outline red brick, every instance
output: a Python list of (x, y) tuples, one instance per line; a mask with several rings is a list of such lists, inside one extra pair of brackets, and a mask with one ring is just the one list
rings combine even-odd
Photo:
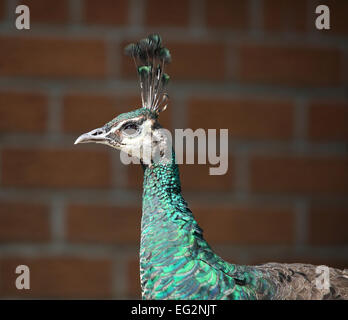
[(0, 131), (5, 132), (42, 132), (46, 129), (47, 111), (47, 99), (44, 95), (35, 93), (5, 92), (0, 92)]
[(252, 244), (256, 245), (263, 244), (292, 244), (294, 240), (295, 231), (295, 225), (293, 212), (289, 209), (281, 208), (257, 208), (235, 207), (231, 208), (227, 207), (217, 206), (203, 207), (199, 205), (192, 205), (191, 209), (199, 225), (203, 228), (205, 237), (208, 242), (223, 244)]
[(105, 44), (99, 40), (90, 40), (51, 38), (35, 38), (13, 37), (0, 37), (0, 43), (1, 47), (0, 56), (0, 76), (43, 76), (62, 77), (66, 76), (79, 77), (100, 77), (105, 75), (106, 71)]
[[(20, 257), (14, 257), (2, 258), (0, 261), (0, 276), (1, 280), (0, 285), (0, 296), (5, 297), (51, 298), (63, 298), (67, 299), (72, 298), (110, 298), (112, 291), (112, 264), (110, 260), (106, 259), (93, 259), (74, 257), (58, 256), (56, 257), (40, 257), (36, 258)], [(15, 274), (15, 270), (18, 265), (27, 265), (30, 270), (30, 290), (18, 290), (15, 285), (15, 281), (19, 274)]]
[(168, 66), (167, 71), (174, 81), (177, 79), (180, 80), (225, 80), (225, 46), (220, 43), (207, 43), (203, 42), (199, 43), (192, 43), (169, 43), (167, 47), (172, 53), (173, 63)]
[[(106, 95), (83, 93), (72, 93), (64, 96), (63, 121), (63, 131), (65, 132), (74, 133), (87, 131), (102, 126), (121, 113), (128, 112), (141, 107), (141, 101), (140, 94), (131, 96), (122, 96)], [(171, 113), (170, 109), (162, 113), (159, 120), (162, 125), (167, 128), (171, 128)]]
[(193, 129), (202, 128), (206, 129), (211, 128), (221, 129), (226, 127), (229, 131), (229, 135), (234, 138), (249, 139), (290, 139), (293, 135), (293, 105), (290, 101), (258, 100), (232, 99), (210, 98), (193, 98), (189, 103), (189, 113), (188, 111), (189, 122), (188, 127)]
[[(233, 189), (234, 165), (233, 158), (229, 157), (229, 163), (227, 173), (223, 175), (209, 175), (209, 168), (216, 166), (208, 164), (197, 164), (197, 155), (195, 158), (195, 164), (184, 164), (179, 166), (182, 190), (185, 191), (189, 190), (212, 191), (227, 191)], [(132, 165), (128, 167), (128, 178), (129, 180), (128, 185), (132, 188), (136, 188), (140, 191), (143, 185), (143, 171), (140, 165)], [(183, 160), (186, 161), (186, 155)]]
[(140, 272), (139, 259), (135, 258), (128, 261), (127, 266), (127, 293), (130, 298), (139, 299), (141, 298), (141, 293), (140, 276)]
[(21, 0), (18, 4), (23, 4), (28, 6), (30, 10), (30, 17), (31, 23), (39, 22), (42, 23), (63, 23), (68, 22), (69, 16), (68, 0), (61, 0), (52, 2), (45, 0)]
[[(180, 165), (180, 175), (182, 186), (183, 191), (189, 190), (212, 191), (228, 191), (233, 189), (234, 179), (234, 160), (230, 156), (227, 173), (223, 175), (209, 175), (209, 168), (216, 167), (210, 164), (186, 164)], [(195, 163), (197, 163), (197, 158), (195, 158)]]
[(310, 139), (315, 140), (348, 140), (348, 103), (341, 101), (317, 101), (311, 103), (309, 109), (309, 114), (308, 135)]
[(189, 22), (190, 12), (190, 5), (189, 0), (165, 1), (151, 0), (147, 0), (145, 8), (145, 24), (149, 26), (178, 26), (180, 27), (187, 26)]
[(87, 242), (108, 243), (131, 244), (138, 244), (140, 237), (141, 207), (141, 203), (140, 201), (137, 207), (117, 207), (93, 205), (83, 205), (73, 204), (69, 205), (67, 213), (67, 236), (70, 242)]
[(244, 45), (239, 48), (239, 77), (241, 81), (260, 83), (266, 83), (296, 86), (338, 86), (341, 82), (341, 55), (336, 49), (324, 48), (293, 47), (260, 46), (254, 45)]
[(130, 111), (141, 106), (141, 101), (140, 96), (128, 97), (118, 97), (109, 95), (87, 94), (72, 93), (65, 96), (64, 98), (63, 121), (63, 130), (66, 132), (80, 132), (99, 127), (103, 125), (121, 113)]
[(306, 31), (307, 17), (307, 1), (299, 0), (265, 0), (263, 5), (264, 17), (264, 26), (266, 30), (279, 32), (286, 31), (297, 31), (302, 32)]
[(0, 202), (0, 241), (4, 242), (15, 241), (47, 241), (50, 237), (50, 227), (49, 214), (47, 206), (38, 204), (18, 203), (11, 202), (5, 201), (7, 202)]
[(125, 25), (128, 21), (128, 5), (129, 1), (125, 0), (120, 0), (116, 1), (112, 0), (86, 0), (85, 2), (84, 21), (89, 24), (114, 25)]
[(330, 34), (342, 35), (344, 36), (348, 35), (348, 22), (347, 18), (348, 14), (348, 5), (347, 1), (343, 0), (323, 0), (319, 3), (315, 3), (313, 8), (311, 8), (313, 13), (313, 20), (314, 22), (318, 15), (315, 12), (316, 5), (327, 5), (330, 10), (330, 30), (318, 30), (315, 28), (313, 28), (316, 32), (321, 34), (324, 32)]
[(326, 193), (331, 194), (346, 194), (348, 191), (348, 157), (322, 156), (296, 156), (276, 155), (274, 156), (255, 156), (251, 159), (250, 174), (250, 182), (252, 191), (257, 192), (274, 192), (320, 194)]
[(348, 222), (348, 208), (338, 207), (317, 206), (310, 209), (309, 222), (309, 240), (311, 244), (318, 245), (348, 245), (348, 234), (347, 230)]
[(248, 1), (233, 1), (225, 0), (221, 1), (208, 0), (205, 4), (205, 14), (206, 22), (209, 27), (216, 28), (246, 29), (249, 23), (248, 8)]
[(139, 192), (142, 192), (143, 184), (143, 170), (141, 166), (141, 165), (136, 164), (126, 165), (127, 169), (128, 179), (127, 185), (132, 188), (136, 188)]
[(31, 149), (4, 149), (2, 155), (2, 181), (4, 186), (29, 187), (55, 187), (59, 188), (66, 187), (90, 187), (103, 188), (111, 186), (111, 161), (109, 155), (106, 151), (95, 151), (79, 150), (77, 145), (74, 150), (70, 149), (66, 150), (61, 149), (57, 150)]
[[(171, 52), (173, 63), (168, 65), (166, 71), (171, 77), (172, 81), (181, 80), (211, 80), (213, 81), (225, 79), (225, 45), (218, 43), (197, 42), (185, 43), (165, 43), (164, 44)], [(132, 41), (127, 41), (126, 43), (122, 44), (120, 54), (123, 60), (122, 67), (122, 75), (136, 77), (136, 73), (133, 60), (128, 57), (123, 55), (123, 49), (127, 43)]]

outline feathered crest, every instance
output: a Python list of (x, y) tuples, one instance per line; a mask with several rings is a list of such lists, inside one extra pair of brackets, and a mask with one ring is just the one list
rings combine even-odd
[(124, 51), (127, 56), (132, 56), (133, 58), (138, 72), (141, 90), (142, 106), (158, 114), (160, 112), (166, 109), (168, 101), (168, 96), (164, 91), (165, 88), (169, 81), (169, 76), (164, 71), (165, 65), (171, 61), (171, 56), (169, 50), (162, 46), (161, 36), (157, 34), (150, 34), (147, 38), (143, 39), (136, 43), (132, 43), (127, 46)]

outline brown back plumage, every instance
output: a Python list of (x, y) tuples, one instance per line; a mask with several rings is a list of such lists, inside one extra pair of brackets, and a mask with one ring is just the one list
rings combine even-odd
[(328, 272), (328, 287), (318, 284), (323, 277), (324, 268), (319, 268), (309, 264), (290, 264), (268, 263), (263, 265), (254, 267), (265, 273), (265, 278), (269, 277), (276, 284), (277, 292), (274, 299), (291, 300), (348, 300), (348, 269), (341, 270), (324, 266)]

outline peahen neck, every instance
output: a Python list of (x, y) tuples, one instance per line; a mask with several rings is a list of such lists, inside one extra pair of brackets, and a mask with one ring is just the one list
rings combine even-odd
[(143, 199), (142, 212), (143, 210), (141, 229), (140, 262), (141, 279), (143, 292), (143, 298), (145, 293), (146, 298), (161, 298), (165, 291), (159, 292), (157, 296), (152, 291), (156, 279), (164, 278), (164, 274), (172, 268), (173, 273), (180, 265), (180, 259), (188, 255), (188, 252), (193, 244), (192, 237), (195, 233), (200, 234), (202, 232), (187, 205), (181, 194), (181, 189), (178, 166), (175, 161), (175, 156), (173, 152), (172, 158), (169, 164), (154, 164), (150, 166), (143, 166), (144, 170)]
[(181, 187), (178, 166), (175, 161), (175, 155), (173, 151), (171, 162), (164, 164), (157, 163), (150, 166), (143, 166), (144, 170), (142, 217), (142, 232), (141, 245), (149, 252), (149, 248), (152, 248), (154, 244), (162, 243), (165, 238), (168, 246), (177, 238), (177, 230), (184, 230), (191, 231), (191, 227), (199, 228), (181, 193)]
[(181, 194), (181, 188), (178, 168), (173, 152), (170, 164), (154, 164), (150, 166), (144, 166), (143, 209), (141, 232), (140, 259), (140, 273), (143, 299), (256, 299), (255, 290), (259, 290), (264, 296), (269, 296), (273, 291), (270, 284), (265, 283), (260, 273), (245, 266), (239, 266), (228, 263), (215, 254), (203, 237), (203, 234)]

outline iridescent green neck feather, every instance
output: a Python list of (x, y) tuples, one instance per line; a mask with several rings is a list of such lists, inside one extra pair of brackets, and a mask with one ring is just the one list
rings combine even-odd
[(174, 160), (174, 153), (171, 163), (166, 165), (160, 164), (154, 164), (150, 166), (144, 166), (143, 210), (141, 238), (140, 259), (141, 280), (143, 299), (255, 299), (257, 294), (261, 292), (267, 296), (272, 293), (272, 289), (267, 282), (262, 280), (260, 276), (256, 271), (246, 267), (237, 266), (227, 263), (214, 253), (203, 237), (202, 232), (181, 194), (181, 190), (178, 167)]

